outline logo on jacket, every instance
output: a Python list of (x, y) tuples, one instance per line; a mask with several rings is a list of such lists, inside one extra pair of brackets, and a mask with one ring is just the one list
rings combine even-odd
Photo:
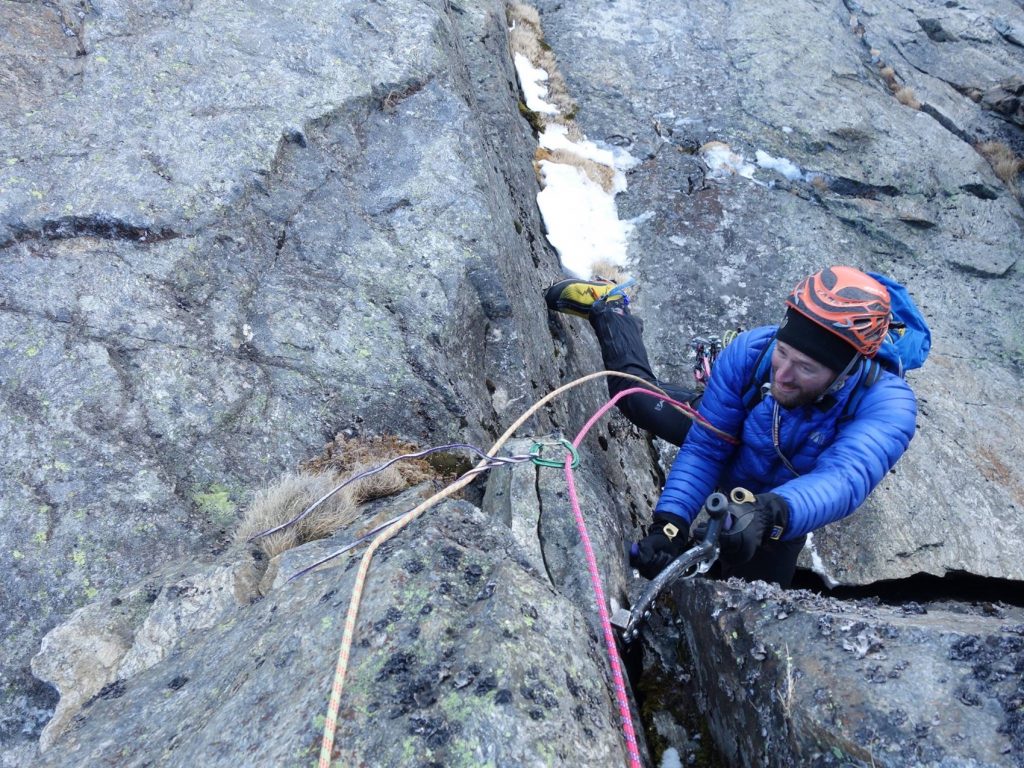
[(817, 445), (821, 445), (825, 440), (825, 435), (820, 431), (815, 431), (809, 435), (809, 441)]

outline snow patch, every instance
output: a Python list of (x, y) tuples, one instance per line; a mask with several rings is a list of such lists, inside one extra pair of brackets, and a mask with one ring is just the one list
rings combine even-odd
[(828, 571), (823, 561), (814, 544), (814, 538), (813, 533), (808, 533), (805, 546), (810, 554), (812, 563), (812, 571), (820, 576), (830, 590), (840, 585), (839, 582), (834, 579)]
[(534, 66), (522, 53), (515, 53), (514, 58), (514, 63), (524, 96), (526, 105), (530, 110), (542, 114), (556, 115), (559, 111), (556, 106), (546, 101), (548, 94), (547, 84), (549, 77), (548, 72), (541, 68)]
[(558, 252), (563, 270), (579, 278), (594, 277), (595, 267), (605, 270), (610, 266), (620, 269), (624, 278), (628, 255), (628, 239), (634, 227), (654, 216), (654, 212), (647, 212), (630, 221), (619, 220), (614, 196), (627, 189), (626, 172), (640, 163), (623, 148), (589, 140), (559, 112), (558, 108), (547, 101), (550, 73), (535, 65), (519, 51), (514, 57), (516, 69), (528, 108), (542, 116), (544, 127), (540, 134), (536, 163), (542, 186), (537, 201), (547, 232), (548, 239)]
[(670, 747), (663, 752), (660, 768), (682, 768), (682, 763), (678, 751), (674, 748)]
[(618, 219), (614, 198), (580, 168), (570, 164), (547, 161), (540, 161), (543, 188), (536, 198), (546, 226), (548, 239), (559, 252), (563, 268), (577, 277), (589, 278), (595, 262), (625, 268), (627, 259), (627, 239), (634, 225)]
[(784, 158), (776, 158), (761, 150), (757, 150), (755, 154), (757, 164), (763, 168), (776, 171), (789, 180), (793, 181), (803, 179), (804, 175), (801, 169), (789, 160)]
[(752, 179), (756, 169), (754, 165), (746, 162), (743, 156), (733, 151), (729, 145), (718, 141), (711, 141), (701, 147), (700, 154), (710, 171), (709, 178), (724, 178), (733, 174)]

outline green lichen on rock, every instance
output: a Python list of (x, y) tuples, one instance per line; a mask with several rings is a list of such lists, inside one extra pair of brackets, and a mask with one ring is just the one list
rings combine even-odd
[(237, 506), (231, 499), (230, 490), (221, 484), (213, 484), (205, 491), (197, 491), (193, 493), (192, 499), (203, 515), (212, 523), (219, 525), (226, 525), (234, 522), (237, 511)]

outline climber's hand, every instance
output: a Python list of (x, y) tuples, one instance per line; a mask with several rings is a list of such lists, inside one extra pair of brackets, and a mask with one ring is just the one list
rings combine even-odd
[(723, 560), (736, 565), (748, 562), (760, 546), (767, 541), (780, 538), (788, 523), (789, 511), (788, 505), (782, 497), (772, 493), (764, 493), (756, 496), (754, 502), (734, 506), (730, 514), (731, 520), (726, 523), (719, 540)]
[(683, 519), (671, 514), (657, 513), (647, 536), (632, 545), (629, 558), (630, 565), (638, 570), (644, 578), (652, 579), (673, 561), (676, 557), (687, 549), (689, 543), (688, 526)]

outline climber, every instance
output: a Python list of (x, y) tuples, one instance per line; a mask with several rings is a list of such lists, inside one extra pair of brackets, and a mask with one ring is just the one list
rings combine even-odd
[[(544, 299), (551, 310), (587, 318), (596, 332), (606, 369), (634, 374), (662, 389), (670, 398), (699, 405), (699, 413), (713, 426), (738, 438), (738, 445), (731, 444), (658, 398), (633, 394), (619, 401), (619, 409), (631, 422), (680, 447), (653, 514), (653, 522), (646, 537), (633, 545), (629, 561), (645, 578), (652, 578), (690, 545), (689, 528), (709, 492), (742, 486), (756, 494), (756, 502), (721, 535), (722, 576), (767, 580), (790, 587), (807, 533), (852, 514), (905, 451), (915, 431), (916, 398), (904, 378), (870, 361), (885, 340), (890, 320), (890, 296), (884, 284), (852, 267), (832, 266), (803, 279), (788, 296), (785, 315), (779, 327), (765, 326), (742, 333), (720, 353), (704, 393), (656, 380), (643, 345), (640, 321), (629, 313), (627, 296), (612, 281), (564, 279), (548, 288)], [(609, 376), (608, 387), (611, 395), (636, 385), (629, 380)]]

